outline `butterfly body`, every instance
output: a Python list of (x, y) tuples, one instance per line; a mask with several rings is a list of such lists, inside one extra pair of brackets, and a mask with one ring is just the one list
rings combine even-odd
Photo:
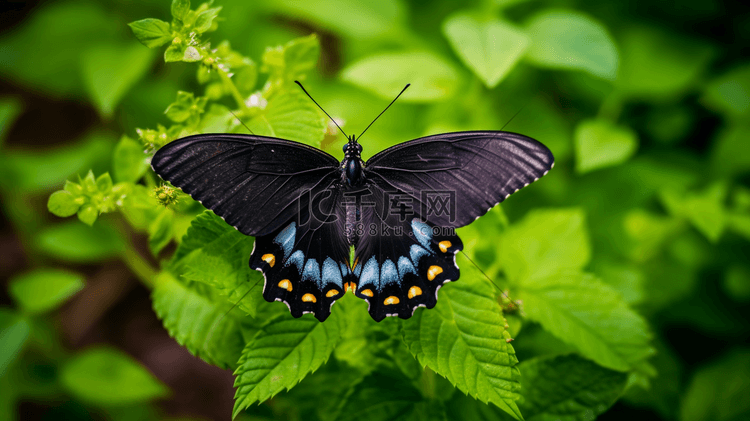
[[(252, 135), (222, 134), (196, 135), (174, 141), (157, 151), (151, 165), (159, 175), (185, 191), (243, 233), (257, 237), (249, 266), (263, 273), (265, 281), (263, 295), (266, 301), (284, 301), (295, 318), (311, 312), (322, 322), (330, 315), (333, 303), (349, 290), (369, 303), (369, 314), (378, 322), (387, 316), (410, 317), (417, 307), (434, 308), (441, 287), (448, 282), (458, 280), (460, 273), (454, 257), (464, 247), (454, 229), (470, 223), (514, 192), (544, 175), (553, 165), (553, 156), (544, 145), (528, 137), (508, 132), (486, 131), (452, 133), (430, 136), (399, 144), (375, 155), (365, 163), (361, 158), (362, 147), (352, 136), (343, 148), (344, 158), (340, 161), (320, 150), (293, 141)], [(350, 247), (354, 249), (354, 261), (350, 261)]]

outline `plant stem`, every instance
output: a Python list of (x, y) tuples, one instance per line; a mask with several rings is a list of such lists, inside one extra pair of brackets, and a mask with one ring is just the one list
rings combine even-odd
[(243, 97), (236, 86), (231, 79), (227, 72), (217, 67), (217, 71), (224, 84), (229, 88), (232, 95), (237, 102), (240, 108), (244, 110), (247, 106)]
[(123, 260), (131, 271), (136, 275), (143, 285), (152, 290), (154, 283), (154, 279), (158, 271), (152, 267), (140, 254), (132, 245), (130, 242), (127, 242), (124, 250), (121, 256)]

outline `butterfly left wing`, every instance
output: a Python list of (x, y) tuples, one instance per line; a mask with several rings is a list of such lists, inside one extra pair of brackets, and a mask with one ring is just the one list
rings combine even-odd
[[(477, 131), (440, 134), (417, 139), (397, 145), (375, 155), (366, 162), (365, 177), (384, 190), (403, 191), (410, 195), (416, 211), (426, 220), (437, 226), (448, 227), (459, 227), (467, 225), (515, 192), (545, 175), (554, 166), (554, 157), (548, 148), (536, 140), (516, 133), (497, 131)], [(447, 212), (430, 212), (429, 194), (446, 194), (452, 206)]]
[(263, 295), (268, 302), (279, 301), (286, 303), (293, 317), (299, 317), (306, 313), (313, 313), (318, 320), (323, 321), (330, 315), (333, 303), (342, 296), (348, 283), (356, 280), (349, 269), (349, 250), (344, 233), (345, 210), (340, 198), (341, 191), (334, 182), (328, 190), (330, 194), (313, 202), (316, 209), (304, 223), (293, 220), (287, 222), (274, 232), (268, 235), (257, 237), (250, 261), (250, 267), (262, 272), (265, 280)]
[(367, 301), (369, 313), (374, 320), (380, 321), (389, 316), (397, 316), (404, 319), (410, 318), (418, 307), (432, 308), (436, 305), (438, 292), (444, 283), (457, 280), (460, 273), (454, 257), (464, 246), (452, 228), (438, 227), (422, 220), (417, 216), (410, 216), (389, 212), (390, 194), (375, 185), (368, 185), (369, 196), (362, 199), (375, 205), (362, 207), (361, 225), (354, 228), (362, 231), (355, 249), (355, 263), (352, 270), (357, 282), (354, 295)]

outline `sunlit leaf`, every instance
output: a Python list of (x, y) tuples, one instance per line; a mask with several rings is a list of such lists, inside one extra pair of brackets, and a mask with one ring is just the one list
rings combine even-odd
[(144, 152), (143, 147), (140, 143), (126, 136), (122, 136), (120, 140), (113, 151), (112, 168), (115, 180), (119, 182), (130, 182), (135, 183), (143, 176), (149, 167), (147, 156)]
[(319, 146), (325, 134), (327, 127), (327, 117), (319, 112), (316, 106), (301, 92), (297, 90), (290, 91), (286, 90), (270, 99), (262, 117), (271, 128), (273, 136), (298, 141), (313, 146)]
[(519, 291), (518, 296), (523, 302), (523, 310), (529, 318), (538, 322), (548, 331), (560, 339), (576, 348), (584, 356), (605, 367), (620, 371), (629, 371), (652, 354), (653, 350), (649, 344), (651, 335), (644, 319), (627, 306), (620, 295), (593, 276), (575, 272), (563, 272), (547, 277), (525, 281)]
[(579, 12), (562, 10), (545, 10), (533, 16), (526, 25), (526, 32), (532, 40), (526, 56), (534, 64), (545, 67), (564, 69), (583, 70), (602, 78), (614, 80), (617, 75), (618, 65), (618, 53), (616, 45), (605, 27), (595, 19), (585, 14)]
[(241, 355), (235, 374), (235, 384), (236, 391), (233, 417), (254, 403), (264, 401), (285, 389), (290, 389), (311, 372), (316, 370), (327, 361), (340, 338), (341, 332), (344, 328), (345, 321), (335, 310), (324, 323), (310, 317), (295, 319), (288, 314), (283, 314), (269, 321), (247, 344)]
[(156, 277), (152, 296), (154, 310), (171, 336), (191, 353), (210, 363), (223, 368), (237, 368), (237, 361), (249, 335), (252, 335), (252, 327), (243, 325), (244, 315), (218, 296), (210, 287), (196, 283), (188, 285), (176, 280), (169, 272), (162, 272)]
[(161, 46), (172, 40), (172, 33), (170, 28), (170, 24), (161, 20), (152, 18), (148, 18), (132, 22), (128, 24), (139, 42), (149, 48), (153, 48)]
[(518, 396), (520, 374), (515, 366), (518, 360), (510, 343), (510, 336), (505, 329), (501, 309), (492, 286), (484, 281), (478, 271), (467, 264), (462, 266), (462, 275), (459, 281), (442, 289), (437, 306), (431, 310), (418, 309), (411, 318), (402, 322), (404, 340), (412, 353), (420, 362), (446, 378), (460, 390), (484, 402), (491, 402), (517, 419), (523, 419), (515, 403)]
[(13, 278), (9, 285), (9, 292), (11, 296), (22, 309), (29, 313), (41, 313), (53, 310), (84, 287), (83, 276), (63, 270), (47, 269), (38, 269)]
[(634, 154), (638, 145), (638, 139), (636, 133), (628, 127), (615, 125), (605, 119), (584, 120), (576, 126), (575, 135), (576, 167), (577, 172), (584, 173), (602, 168), (621, 164)]
[(489, 88), (494, 88), (514, 67), (523, 55), (529, 43), (528, 37), (519, 29), (507, 22), (499, 20), (481, 22), (468, 15), (455, 15), (448, 18), (443, 24), (443, 33), (450, 42), (454, 51), (462, 60), (485, 84)]
[(100, 223), (95, 227), (86, 226), (75, 220), (71, 220), (63, 223), (47, 227), (41, 231), (34, 241), (36, 248), (45, 254), (62, 260), (82, 263), (99, 261), (119, 255), (124, 247), (124, 241), (117, 230), (111, 224)]
[(162, 249), (172, 240), (172, 229), (174, 218), (174, 212), (167, 208), (162, 208), (161, 212), (158, 215), (149, 225), (148, 230), (149, 236), (148, 241), (149, 247), (153, 255), (157, 256)]
[(542, 278), (550, 276), (562, 270), (582, 268), (588, 264), (591, 252), (588, 233), (585, 226), (584, 214), (582, 210), (573, 208), (554, 210), (535, 210), (528, 213), (520, 222), (513, 225), (500, 237), (499, 258), (508, 277), (515, 281), (531, 278)]
[(113, 348), (103, 347), (95, 347), (87, 350), (75, 356), (62, 367), (60, 377), (63, 387), (74, 396), (86, 402), (104, 406), (132, 404), (166, 397), (170, 392), (168, 388), (153, 376), (145, 367), (123, 352)]
[(371, 55), (352, 64), (342, 71), (341, 77), (344, 81), (354, 84), (383, 98), (391, 100), (402, 90), (407, 82), (412, 84), (403, 95), (400, 100), (414, 102), (430, 102), (450, 97), (457, 90), (459, 83), (459, 75), (452, 65), (441, 57), (429, 52), (416, 51), (412, 52), (388, 53)]
[(661, 192), (660, 197), (662, 202), (672, 215), (683, 217), (690, 221), (696, 229), (706, 236), (712, 242), (717, 242), (726, 227), (726, 213), (724, 207), (724, 203), (727, 193), (727, 186), (722, 183), (716, 183), (697, 193), (689, 192), (680, 193), (673, 190), (665, 190)]

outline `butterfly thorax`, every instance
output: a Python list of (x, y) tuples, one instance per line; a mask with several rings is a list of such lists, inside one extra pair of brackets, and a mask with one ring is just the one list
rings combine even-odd
[(350, 186), (356, 186), (361, 184), (364, 179), (364, 175), (363, 170), (364, 164), (361, 157), (362, 146), (356, 142), (354, 136), (351, 136), (348, 143), (343, 146), (343, 149), (345, 156), (341, 163), (342, 173), (342, 181), (344, 181)]

